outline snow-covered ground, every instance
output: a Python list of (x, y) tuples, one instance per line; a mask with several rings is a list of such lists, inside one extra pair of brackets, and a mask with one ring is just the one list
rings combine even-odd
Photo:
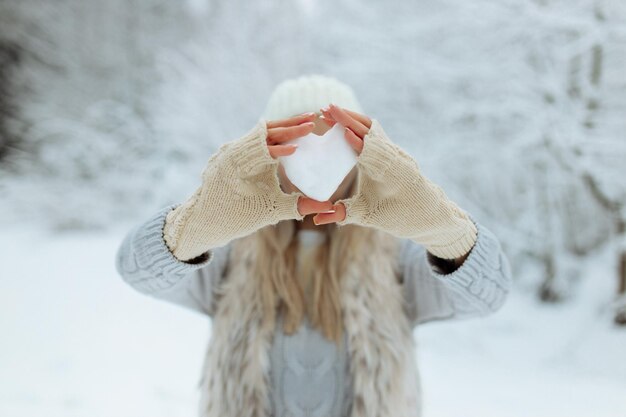
[[(114, 255), (125, 229), (119, 228), (116, 232), (54, 235), (37, 231), (4, 230), (0, 240), (0, 416), (170, 417), (195, 415), (200, 366), (210, 331), (210, 321), (198, 314), (139, 294), (123, 283), (114, 269)], [(614, 269), (608, 251), (595, 257), (572, 301), (558, 306), (540, 305), (526, 288), (519, 283), (503, 309), (489, 318), (427, 324), (417, 329), (418, 355), (423, 384), (426, 417), (528, 417), (621, 417), (626, 415), (626, 331), (613, 328), (607, 307), (615, 285), (611, 277)]]

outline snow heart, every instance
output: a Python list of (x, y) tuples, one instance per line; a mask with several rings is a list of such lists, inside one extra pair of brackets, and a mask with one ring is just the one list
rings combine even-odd
[(293, 143), (298, 144), (298, 148), (292, 155), (278, 157), (284, 168), (286, 176), (300, 191), (310, 198), (320, 201), (328, 200), (356, 164), (357, 160), (357, 154), (344, 137), (344, 126), (337, 123), (322, 136), (313, 133), (282, 143), (287, 144)]

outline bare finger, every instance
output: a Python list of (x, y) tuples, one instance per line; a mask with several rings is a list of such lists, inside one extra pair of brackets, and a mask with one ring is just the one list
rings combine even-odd
[(352, 131), (357, 134), (358, 137), (364, 138), (367, 133), (369, 129), (362, 123), (356, 120), (341, 108), (332, 104), (329, 105), (329, 110), (334, 120), (347, 127), (351, 128)]
[(370, 118), (364, 115), (345, 108), (341, 108), (350, 115), (356, 120), (360, 122), (364, 125), (369, 129), (371, 126), (372, 122)]
[(359, 155), (361, 154), (364, 144), (364, 140), (360, 138), (349, 128), (345, 128), (345, 132), (344, 135), (346, 139), (351, 146), (357, 153)]
[(307, 113), (300, 115), (294, 116), (289, 118), (278, 120), (267, 121), (266, 125), (268, 129), (278, 127), (286, 127), (295, 126), (300, 124), (306, 122), (314, 120), (316, 116), (314, 112), (309, 112), (311, 113)]
[(301, 196), (298, 200), (298, 212), (302, 215), (306, 215), (315, 213), (326, 212), (332, 209), (333, 205), (331, 201), (329, 200), (321, 202), (310, 198), (305, 196)]
[[(356, 120), (360, 122), (365, 125), (368, 129), (371, 128), (372, 121), (369, 117), (362, 114), (348, 109), (344, 107), (342, 107), (343, 110), (350, 115)], [(326, 108), (321, 108), (323, 109), (320, 109), (323, 115), (327, 118), (332, 119), (332, 116)]]
[(288, 144), (286, 145), (268, 145), (268, 149), (271, 157), (275, 159), (281, 156), (287, 156), (292, 154), (296, 151), (298, 144)]
[(330, 127), (332, 127), (337, 123), (334, 120), (326, 118), (327, 117), (321, 116), (320, 115), (320, 120), (321, 120), (327, 125)]
[(317, 225), (327, 224), (345, 220), (346, 215), (346, 211), (343, 203), (339, 203), (332, 206), (335, 212), (331, 213), (320, 213), (316, 214), (313, 218), (314, 223)]
[(307, 122), (296, 126), (286, 127), (277, 127), (268, 129), (268, 133), (267, 138), (268, 144), (273, 144), (280, 143), (300, 137), (304, 136), (313, 131), (315, 124), (312, 122)]
[(331, 114), (328, 109), (329, 108), (321, 108), (320, 110), (323, 116), (328, 119), (333, 120), (334, 120)]

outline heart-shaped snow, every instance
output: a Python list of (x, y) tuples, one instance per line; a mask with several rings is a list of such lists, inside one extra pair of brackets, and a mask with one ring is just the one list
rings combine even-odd
[(299, 144), (296, 150), (292, 155), (278, 157), (289, 180), (303, 193), (310, 198), (320, 201), (325, 201), (330, 198), (357, 162), (357, 154), (344, 137), (344, 127), (337, 123), (322, 136), (311, 133), (305, 136), (283, 142), (283, 144)]

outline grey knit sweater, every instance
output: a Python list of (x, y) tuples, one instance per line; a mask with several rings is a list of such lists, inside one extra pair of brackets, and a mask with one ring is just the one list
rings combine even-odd
[[(511, 268), (498, 240), (490, 230), (473, 220), (478, 230), (476, 243), (464, 263), (452, 273), (443, 275), (436, 272), (424, 248), (412, 240), (403, 239), (399, 257), (403, 281), (406, 314), (413, 326), (436, 320), (468, 318), (488, 315), (501, 307), (511, 287)], [(349, 415), (351, 404), (351, 379), (347, 350), (338, 350), (305, 320), (304, 325), (294, 335), (286, 335), (281, 331), (276, 332), (271, 349), (272, 414), (277, 417), (295, 417), (306, 416), (343, 417)], [(192, 309), (211, 317), (215, 311), (214, 290), (219, 286), (229, 254), (230, 244), (213, 249), (202, 263), (192, 264), (178, 261), (168, 249), (163, 239), (163, 229), (166, 214), (176, 206), (171, 206), (163, 209), (128, 233), (117, 252), (116, 265), (118, 272), (127, 283), (142, 293)], [(276, 329), (283, 329), (278, 322)]]

